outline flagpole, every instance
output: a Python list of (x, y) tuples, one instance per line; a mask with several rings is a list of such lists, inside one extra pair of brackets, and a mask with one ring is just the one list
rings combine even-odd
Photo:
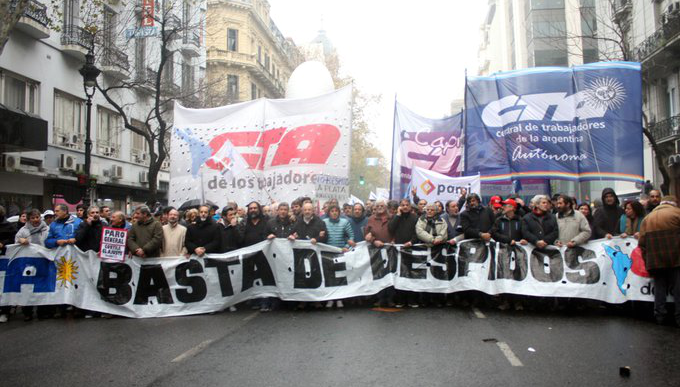
[(393, 197), (393, 188), (394, 168), (395, 156), (394, 158), (395, 136), (396, 120), (397, 98), (397, 94), (395, 93), (394, 101), (393, 122), (393, 133), (391, 153), (391, 165), (389, 185), (389, 190), (390, 188), (389, 195), (390, 199), (394, 198)]

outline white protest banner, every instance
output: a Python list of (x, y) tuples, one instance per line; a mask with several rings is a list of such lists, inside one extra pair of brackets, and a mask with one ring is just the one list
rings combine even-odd
[(435, 172), (423, 169), (415, 166), (412, 171), (412, 176), (411, 185), (416, 188), (418, 197), (427, 200), (428, 203), (438, 200), (444, 203), (449, 200), (459, 200), (461, 189), (466, 189), (468, 193), (473, 193), (480, 194), (481, 186), (480, 175), (460, 177), (451, 177)]
[(289, 202), (301, 196), (307, 196), (324, 201), (334, 198), (342, 201), (349, 196), (349, 147), (350, 141), (352, 88), (348, 86), (328, 94), (308, 99), (256, 100), (209, 109), (189, 109), (177, 104), (174, 109), (174, 125), (169, 156), (171, 161), (169, 203), (177, 207), (192, 199), (209, 200), (223, 207), (229, 200), (244, 204), (254, 200), (264, 203), (276, 200)]
[(267, 241), (229, 253), (192, 257), (132, 259), (125, 262), (109, 262), (98, 259), (95, 252), (85, 253), (70, 245), (51, 250), (36, 246), (10, 245), (7, 256), (0, 257), (0, 305), (29, 305), (70, 304), (85, 309), (131, 317), (159, 317), (214, 312), (251, 298), (275, 297), (291, 301), (322, 301), (375, 294), (389, 286), (404, 290), (441, 293), (476, 290), (491, 294), (508, 293), (537, 296), (590, 298), (616, 304), (632, 300), (653, 301), (653, 283), (644, 269), (644, 263), (634, 238), (597, 239), (577, 248), (555, 248), (537, 249), (532, 246), (507, 245), (466, 239), (456, 245), (430, 249), (423, 246), (408, 248), (391, 244), (379, 249), (363, 241), (347, 253), (327, 245), (281, 239)]
[(128, 230), (107, 227), (103, 227), (102, 230), (100, 251), (99, 252), (99, 257), (103, 259), (123, 262), (125, 259), (125, 250)]

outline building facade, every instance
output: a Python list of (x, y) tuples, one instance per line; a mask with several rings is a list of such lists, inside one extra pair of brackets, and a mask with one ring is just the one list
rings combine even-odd
[(303, 61), (302, 56), (292, 40), (284, 38), (269, 15), (270, 5), (266, 0), (208, 0), (208, 8), (206, 40), (207, 44), (207, 66), (206, 83), (208, 91), (208, 105), (216, 106), (262, 98), (284, 98), (287, 81), (295, 67)]
[[(176, 99), (188, 105), (198, 104), (198, 84), (205, 70), (204, 35), (201, 31), (205, 17), (205, 3), (182, 0), (167, 0), (156, 3), (150, 0), (138, 0), (129, 2), (109, 1), (96, 19), (89, 19), (77, 0), (56, 3), (61, 9), (53, 9), (48, 1), (31, 0), (31, 4), (13, 30), (0, 58), (0, 101), (3, 115), (23, 115), (29, 118), (13, 126), (0, 126), (0, 203), (13, 213), (26, 208), (46, 209), (63, 202), (73, 207), (85, 198), (85, 185), (91, 181), (78, 178), (84, 173), (87, 118), (87, 105), (83, 78), (79, 71), (90, 48), (96, 57), (95, 64), (101, 71), (97, 81), (101, 87), (108, 90), (109, 100), (98, 90), (93, 93), (90, 118), (91, 160), (90, 177), (94, 178), (91, 199), (127, 211), (148, 199), (149, 145), (142, 136), (126, 128), (125, 124), (154, 131), (156, 123), (152, 116), (157, 100), (162, 102), (162, 116), (172, 125), (172, 107), (167, 101)], [(169, 159), (158, 175), (159, 193), (167, 192), (169, 180)], [(167, 60), (160, 70), (160, 49), (165, 49)], [(163, 34), (170, 37), (169, 44), (161, 45)], [(31, 146), (31, 138), (42, 146)]]

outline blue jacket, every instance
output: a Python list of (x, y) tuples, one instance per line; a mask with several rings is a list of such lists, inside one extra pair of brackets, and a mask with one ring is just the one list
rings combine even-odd
[(327, 244), (340, 248), (349, 247), (348, 240), (354, 240), (354, 235), (351, 224), (347, 218), (339, 218), (335, 221), (330, 218), (327, 218), (323, 220), (326, 224), (327, 232)]
[(55, 219), (50, 225), (48, 235), (45, 241), (45, 247), (49, 248), (53, 248), (57, 247), (57, 241), (60, 240), (75, 239), (77, 231), (82, 221), (81, 219), (71, 214), (68, 219)]

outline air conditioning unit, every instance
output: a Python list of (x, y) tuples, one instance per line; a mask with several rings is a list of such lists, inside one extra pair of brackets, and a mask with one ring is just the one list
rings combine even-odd
[(117, 150), (113, 147), (104, 147), (103, 150), (103, 155), (106, 156), (114, 156), (116, 151)]
[(85, 165), (83, 164), (76, 164), (76, 169), (75, 167), (76, 172), (80, 174), (84, 174), (85, 172)]
[(170, 160), (166, 158), (161, 165), (161, 170), (166, 170), (166, 171), (170, 169)]
[(114, 179), (122, 179), (123, 177), (123, 168), (122, 166), (114, 165), (111, 170), (110, 175), (111, 178)]
[(18, 169), (20, 165), (20, 157), (11, 155), (2, 155), (2, 157), (0, 160), (1, 165), (0, 165), (4, 170), (9, 171), (13, 171)]
[(148, 183), (149, 181), (149, 173), (146, 171), (141, 171), (139, 174), (139, 182), (142, 183)]
[(142, 154), (137, 154), (135, 155), (135, 159), (137, 163), (142, 163), (146, 162), (147, 158), (148, 157), (146, 153), (140, 153)]
[(76, 166), (77, 164), (75, 156), (70, 155), (66, 154), (61, 154), (60, 157), (59, 167), (61, 170), (68, 171), (74, 171), (76, 170)]
[(679, 154), (680, 154), (680, 138), (679, 140), (675, 140), (674, 145), (675, 143), (675, 152)]

